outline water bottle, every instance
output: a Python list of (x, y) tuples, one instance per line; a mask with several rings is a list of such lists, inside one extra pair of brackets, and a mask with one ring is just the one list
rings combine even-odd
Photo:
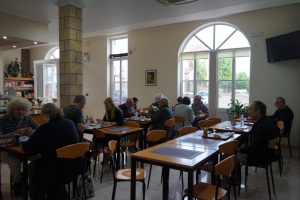
[(241, 126), (241, 128), (244, 127), (244, 119), (245, 121), (243, 113), (240, 118)]

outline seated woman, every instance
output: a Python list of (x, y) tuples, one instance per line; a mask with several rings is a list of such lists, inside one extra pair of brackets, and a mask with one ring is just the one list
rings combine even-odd
[[(7, 104), (7, 111), (8, 113), (0, 117), (0, 137), (10, 135), (24, 135), (31, 134), (38, 126), (36, 122), (28, 115), (29, 110), (31, 109), (32, 103), (26, 99), (22, 98), (16, 98), (12, 100)], [(1, 154), (1, 162), (7, 163), (9, 166), (11, 171), (13, 182), (13, 189), (16, 190), (21, 189), (22, 184), (21, 181), (22, 176), (21, 175), (21, 165), (20, 158), (8, 152), (2, 151)]]
[[(30, 189), (31, 199), (43, 199), (46, 194), (48, 199), (58, 199), (59, 189), (61, 192), (62, 185), (59, 186), (58, 173), (58, 160), (56, 156), (56, 149), (79, 142), (79, 137), (75, 125), (71, 120), (63, 118), (63, 114), (62, 110), (52, 103), (46, 103), (42, 109), (42, 114), (46, 121), (46, 123), (40, 126), (27, 142), (22, 144), (23, 150), (29, 154), (40, 154), (41, 158), (32, 162), (29, 167)], [(74, 175), (79, 173), (82, 169), (82, 166), (80, 160), (66, 160), (63, 164), (63, 169), (68, 169), (63, 171), (62, 181), (66, 182), (71, 180)]]
[[(190, 98), (189, 97), (185, 97), (182, 99), (182, 103), (174, 107), (174, 115), (182, 116), (185, 117), (184, 126), (192, 126), (192, 124), (194, 120), (193, 112), (191, 107), (189, 106), (191, 102)], [(174, 129), (177, 130), (182, 127), (182, 124), (175, 124)]]
[(109, 97), (104, 100), (105, 110), (105, 114), (103, 118), (103, 121), (116, 122), (116, 125), (120, 126), (124, 125), (124, 121), (122, 112), (114, 103), (111, 97)]

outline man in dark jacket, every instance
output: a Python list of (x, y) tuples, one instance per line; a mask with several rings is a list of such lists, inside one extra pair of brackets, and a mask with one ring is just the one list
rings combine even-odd
[(294, 116), (293, 112), (286, 104), (286, 102), (284, 98), (282, 97), (277, 97), (275, 103), (275, 105), (277, 109), (273, 115), (271, 116), (272, 120), (276, 122), (279, 121), (283, 121), (284, 125), (284, 129), (283, 134), (286, 135), (290, 134), (292, 123)]
[(237, 159), (242, 162), (245, 162), (250, 165), (255, 165), (264, 164), (274, 157), (274, 152), (268, 148), (268, 144), (269, 140), (274, 139), (277, 135), (276, 129), (272, 121), (266, 115), (266, 106), (263, 102), (259, 101), (255, 101), (255, 102), (251, 104), (249, 108), (248, 115), (252, 120), (256, 121), (254, 124), (250, 133), (250, 139), (249, 143), (241, 148), (238, 154)]

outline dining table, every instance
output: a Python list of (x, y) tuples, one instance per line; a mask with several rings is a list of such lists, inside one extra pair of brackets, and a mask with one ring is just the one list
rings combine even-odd
[[(117, 142), (117, 154), (116, 169), (119, 170), (120, 168), (121, 154), (120, 150), (122, 149), (120, 148), (121, 138), (133, 134), (142, 134), (143, 132), (143, 128), (138, 127), (122, 126), (111, 126), (113, 127), (101, 128), (101, 130), (105, 135), (106, 136), (113, 140), (116, 140)], [(144, 148), (143, 145), (142, 148)], [(143, 143), (145, 143), (144, 141)]]
[(218, 146), (223, 143), (230, 140), (237, 139), (240, 135), (232, 133), (231, 136), (226, 139), (212, 138), (203, 138), (203, 131), (200, 130), (195, 132), (166, 142), (141, 151), (132, 154), (131, 157), (131, 200), (136, 200), (136, 177), (134, 172), (136, 171), (136, 163), (139, 162), (160, 166), (162, 167), (163, 178), (163, 182), (162, 199), (169, 199), (169, 173), (170, 169), (180, 170), (188, 173), (188, 189), (187, 191), (189, 200), (193, 199), (192, 198), (192, 189), (194, 177), (194, 172), (202, 165), (211, 160), (215, 161), (218, 154)]

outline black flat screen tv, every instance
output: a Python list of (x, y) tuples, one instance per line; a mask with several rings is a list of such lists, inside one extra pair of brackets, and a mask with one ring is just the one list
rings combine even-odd
[(275, 62), (287, 60), (300, 58), (300, 30), (298, 31), (297, 31), (281, 35), (266, 39), (267, 55), (268, 62), (272, 63)]

